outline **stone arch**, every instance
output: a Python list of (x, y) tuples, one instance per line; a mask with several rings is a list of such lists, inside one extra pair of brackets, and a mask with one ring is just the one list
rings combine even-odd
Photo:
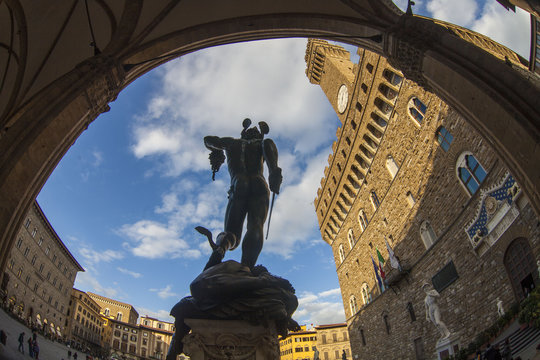
[[(98, 9), (92, 9), (97, 47), (92, 49), (84, 45), (88, 32), (87, 22), (76, 19), (85, 12), (73, 10), (83, 2), (59, 0), (54, 5), (58, 11), (46, 22), (31, 22), (42, 9), (36, 3), (9, 0), (0, 14), (1, 20), (11, 21), (18, 43), (5, 50), (10, 62), (3, 65), (9, 75), (4, 86), (8, 95), (0, 98), (0, 196), (3, 200), (0, 206), (0, 269), (4, 268), (17, 231), (27, 210), (50, 174), (67, 150), (87, 126), (101, 113), (108, 110), (108, 103), (114, 100), (120, 91), (143, 74), (173, 58), (207, 47), (243, 41), (289, 37), (315, 37), (342, 41), (374, 51), (387, 57), (393, 67), (400, 70), (405, 77), (425, 86), (454, 108), (486, 138), (523, 188), (536, 212), (540, 211), (540, 167), (540, 154), (537, 150), (540, 136), (540, 110), (536, 104), (540, 89), (512, 66), (448, 31), (449, 24), (404, 14), (390, 1), (346, 0), (317, 0), (307, 5), (268, 1), (231, 5), (218, 11), (208, 12), (205, 8), (217, 6), (210, 0), (190, 7), (184, 2), (153, 1), (150, 6), (140, 1), (126, 1), (121, 6), (111, 0), (101, 1)], [(38, 43), (44, 51), (31, 47)]]
[(504, 265), (506, 270), (515, 295), (518, 300), (523, 300), (526, 296), (527, 292), (532, 290), (531, 285), (535, 287), (539, 284), (538, 273), (535, 261), (535, 258), (528, 239), (524, 237), (520, 237), (513, 240), (507, 248), (504, 257)]

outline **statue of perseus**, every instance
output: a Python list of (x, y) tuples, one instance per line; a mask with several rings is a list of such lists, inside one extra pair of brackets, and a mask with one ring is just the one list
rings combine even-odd
[[(171, 310), (171, 314), (175, 319), (175, 332), (170, 344), (167, 360), (174, 360), (184, 349), (184, 337), (189, 344), (191, 327), (183, 320), (190, 319), (205, 319), (225, 321), (234, 320), (241, 320), (253, 325), (261, 325), (267, 328), (274, 325), (273, 338), (277, 334), (285, 338), (289, 331), (300, 331), (300, 326), (291, 318), (299, 303), (294, 288), (288, 280), (272, 274), (262, 265), (255, 265), (263, 246), (264, 236), (264, 224), (268, 214), (270, 190), (274, 193), (272, 201), (279, 192), (282, 181), (282, 172), (278, 164), (278, 153), (274, 141), (263, 138), (270, 131), (266, 122), (259, 122), (259, 129), (250, 126), (252, 121), (245, 118), (240, 138), (209, 136), (204, 137), (204, 144), (211, 151), (210, 158), (213, 173), (212, 180), (226, 158), (231, 181), (224, 223), (224, 230), (217, 235), (214, 243), (212, 233), (207, 229), (199, 225), (196, 230), (207, 237), (212, 249), (212, 253), (202, 272), (190, 284), (190, 296), (183, 297)], [(233, 260), (223, 261), (226, 251), (235, 249), (240, 243), (244, 223), (247, 217), (246, 232), (242, 242), (242, 254), (240, 263)], [(266, 162), (269, 171), (268, 184), (263, 174), (263, 165)]]
[[(204, 143), (207, 148), (212, 151), (210, 157), (213, 173), (217, 172), (224, 159), (222, 153), (225, 151), (231, 184), (228, 194), (228, 204), (226, 210), (224, 224), (224, 232), (233, 234), (236, 238), (236, 246), (241, 236), (244, 222), (247, 216), (246, 232), (242, 243), (242, 253), (241, 264), (253, 268), (262, 249), (263, 243), (264, 224), (267, 216), (269, 205), (269, 188), (275, 194), (279, 193), (282, 180), (281, 169), (278, 165), (278, 153), (275, 143), (270, 139), (263, 139), (269, 131), (268, 125), (264, 122), (259, 122), (260, 130), (255, 127), (250, 128), (251, 120), (245, 118), (240, 138), (209, 136), (204, 137)], [(266, 162), (269, 172), (268, 186), (263, 174), (263, 162)]]
[(436, 290), (432, 288), (428, 283), (424, 283), (422, 288), (426, 294), (425, 300), (424, 300), (426, 311), (426, 320), (430, 321), (434, 324), (441, 334), (441, 339), (445, 339), (449, 337), (451, 333), (441, 319), (440, 311), (439, 307), (436, 302), (440, 295)]

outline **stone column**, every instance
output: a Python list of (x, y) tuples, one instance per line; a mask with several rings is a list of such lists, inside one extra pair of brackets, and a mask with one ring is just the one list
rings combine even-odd
[(184, 353), (189, 356), (193, 360), (221, 359), (226, 360), (276, 360), (280, 359), (279, 350), (278, 336), (273, 322), (266, 328), (262, 326), (254, 326), (244, 321), (232, 320), (218, 320), (186, 319), (185, 323), (192, 328), (191, 333), (184, 338)]

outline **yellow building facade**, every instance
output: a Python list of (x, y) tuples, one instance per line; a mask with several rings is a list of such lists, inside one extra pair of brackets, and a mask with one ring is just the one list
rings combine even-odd
[(316, 345), (319, 352), (319, 356), (320, 360), (338, 360), (343, 359), (343, 351), (347, 359), (351, 359), (351, 350), (348, 333), (347, 324), (345, 323), (340, 323), (336, 324), (333, 324), (314, 326), (317, 334), (317, 343)]
[(300, 331), (294, 332), (290, 332), (287, 338), (279, 340), (280, 352), (280, 360), (313, 360), (317, 342), (317, 333), (313, 330), (307, 330), (305, 325), (302, 325)]
[(100, 306), (86, 293), (80, 290), (73, 288), (71, 294), (68, 323), (67, 329), (68, 341), (70, 341), (72, 347), (85, 350), (89, 350), (96, 353), (101, 351), (102, 345), (101, 339), (103, 330), (103, 320), (100, 314)]

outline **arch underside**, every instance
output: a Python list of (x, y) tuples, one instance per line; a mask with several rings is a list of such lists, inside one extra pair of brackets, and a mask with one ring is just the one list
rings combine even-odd
[[(400, 14), (390, 1), (364, 0), (258, 1), (238, 1), (233, 5), (215, 0), (200, 2), (131, 0), (121, 4), (112, 0), (91, 0), (88, 14), (81, 1), (27, 2), (7, 0), (0, 4), (0, 24), (7, 24), (7, 32), (0, 31), (0, 189), (0, 270), (4, 267), (16, 233), (27, 210), (52, 171), (73, 142), (100, 113), (108, 110), (108, 103), (114, 100), (120, 91), (140, 76), (163, 63), (196, 50), (235, 42), (288, 37), (315, 37), (340, 41), (367, 48), (385, 56), (409, 78), (427, 87), (461, 113), (490, 143), (521, 185), (536, 212), (540, 213), (539, 185), (540, 181), (540, 116), (537, 102), (540, 92), (538, 86), (512, 67), (479, 48), (451, 34), (444, 28), (427, 19)], [(95, 46), (89, 46), (88, 39), (95, 40)]]

